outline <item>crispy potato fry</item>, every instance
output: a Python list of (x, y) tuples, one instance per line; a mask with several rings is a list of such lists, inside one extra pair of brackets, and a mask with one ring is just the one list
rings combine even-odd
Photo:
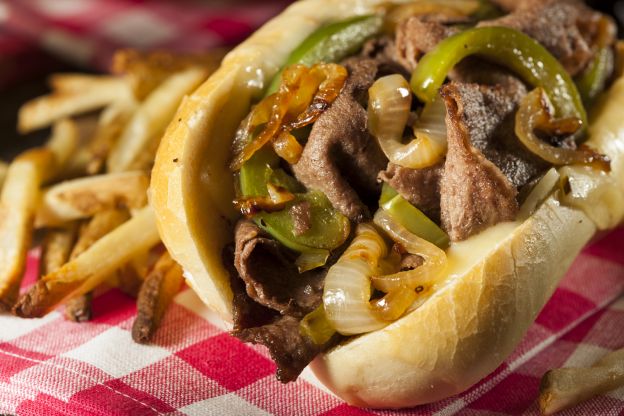
[(89, 160), (86, 167), (87, 174), (93, 175), (102, 171), (111, 150), (118, 139), (124, 127), (130, 119), (138, 104), (133, 100), (119, 102), (111, 105), (102, 111), (98, 123), (98, 127), (92, 142), (88, 145)]
[(17, 297), (25, 266), (27, 253), (32, 237), (33, 223), (41, 191), (41, 185), (56, 176), (63, 164), (74, 150), (77, 142), (77, 132), (76, 127), (71, 121), (62, 120), (54, 125), (51, 137), (45, 146), (28, 150), (17, 157), (9, 167), (0, 198), (0, 308), (11, 308)]
[(168, 78), (152, 92), (140, 106), (131, 118), (111, 152), (107, 161), (108, 171), (113, 172), (120, 172), (136, 168), (144, 168), (135, 164), (145, 150), (155, 148), (158, 144), (162, 135), (173, 116), (182, 98), (196, 88), (208, 76), (208, 71), (201, 68), (193, 67), (173, 75)]
[(147, 171), (151, 172), (155, 159), (156, 155), (160, 142), (160, 138), (149, 141), (144, 149), (138, 154), (136, 158), (127, 168), (127, 170), (140, 170)]
[(133, 265), (134, 261), (124, 266), (115, 273), (113, 277), (109, 279), (110, 282), (124, 293), (135, 298), (137, 297), (146, 275), (141, 275)]
[[(22, 106), (18, 116), (18, 130), (22, 133), (27, 133), (51, 125), (54, 121), (71, 116), (82, 114), (101, 108), (120, 99), (127, 99), (131, 93), (128, 81), (121, 77), (111, 76), (80, 76), (80, 80), (71, 82), (72, 86), (63, 85), (60, 90), (56, 91), (51, 94), (33, 99)], [(53, 84), (58, 87), (60, 83), (57, 79)], [(76, 88), (79, 83), (83, 88)], [(89, 82), (84, 80), (89, 77)]]
[(52, 229), (48, 230), (42, 242), (42, 250), (40, 259), (39, 272), (40, 275), (46, 275), (58, 269), (68, 261), (76, 240), (78, 227), (77, 223), (71, 223), (67, 226), (62, 228)]
[(161, 250), (158, 246), (143, 253), (137, 254), (131, 261), (118, 271), (110, 281), (123, 292), (131, 296), (136, 298), (144, 281), (148, 274), (153, 268), (155, 264), (160, 257)]
[(2, 188), (7, 175), (8, 167), (9, 166), (7, 163), (0, 161), (0, 191)]
[(215, 50), (202, 54), (173, 54), (166, 51), (142, 52), (130, 49), (119, 50), (114, 56), (112, 68), (113, 73), (127, 75), (136, 97), (141, 100), (143, 99), (168, 77), (176, 72), (195, 66), (204, 68), (211, 72), (216, 70), (227, 51), (225, 49)]
[(33, 223), (41, 182), (49, 171), (53, 170), (54, 164), (54, 154), (48, 149), (40, 148), (26, 151), (15, 159), (9, 167), (5, 183), (0, 196), (0, 308), (10, 309), (17, 297), (25, 266), (27, 251), (31, 243)]
[(96, 87), (105, 80), (109, 80), (116, 77), (112, 77), (108, 75), (98, 75), (78, 73), (57, 73), (49, 76), (48, 80), (48, 84), (53, 91), (63, 93), (76, 93), (91, 88)]
[(80, 230), (79, 237), (70, 255), (69, 260), (74, 260), (89, 248), (96, 242), (110, 232), (125, 222), (130, 218), (129, 213), (125, 210), (110, 209), (98, 213)]
[(65, 308), (64, 312), (65, 318), (73, 322), (77, 322), (78, 323), (90, 321), (92, 318), (92, 313), (91, 304), (93, 297), (92, 291), (87, 293), (76, 297), (71, 298), (65, 302)]
[(80, 147), (72, 156), (65, 167), (61, 175), (57, 176), (58, 180), (69, 180), (88, 175), (87, 168), (90, 161), (90, 154), (88, 150), (84, 147)]
[(138, 209), (144, 207), (147, 203), (147, 190), (149, 186), (149, 178), (147, 172), (132, 171), (81, 178), (63, 182), (48, 189), (42, 195), (40, 208), (37, 214), (36, 227), (52, 226), (76, 219), (87, 218), (101, 211), (119, 208), (127, 208)]
[(13, 310), (18, 316), (27, 317), (40, 317), (51, 311), (66, 299), (88, 293), (108, 278), (113, 272), (121, 267), (137, 255), (158, 244), (160, 240), (155, 221), (154, 212), (148, 205), (135, 216), (100, 239), (80, 255), (56, 271), (43, 277), (25, 294), (20, 298)]
[(54, 123), (52, 130), (52, 134), (46, 145), (53, 153), (55, 155), (57, 167), (57, 174), (62, 174), (70, 159), (76, 151), (78, 147), (80, 138), (77, 124), (72, 119), (62, 119)]
[(614, 77), (618, 77), (624, 74), (624, 40), (617, 40), (615, 47), (615, 64), (614, 73), (615, 71)]
[[(101, 238), (129, 219), (129, 215), (127, 211), (123, 210), (108, 210), (97, 213), (80, 231), (80, 235), (68, 260), (73, 260), (85, 251)], [(72, 298), (67, 301), (65, 307), (65, 315), (67, 319), (76, 322), (84, 322), (90, 320), (92, 315), (91, 310), (92, 293), (88, 293), (83, 295)]]
[(137, 302), (137, 316), (134, 322), (132, 330), (132, 336), (135, 341), (139, 343), (145, 343), (149, 342), (159, 325), (166, 309), (175, 295), (179, 292), (183, 279), (183, 273), (182, 269), (171, 257), (166, 251), (160, 258), (153, 269), (146, 278), (141, 288)]
[(540, 387), (539, 405), (543, 414), (550, 415), (573, 406), (579, 403), (601, 394), (624, 386), (624, 348), (607, 355), (589, 368), (563, 368), (548, 371), (542, 379)]
[(71, 120), (73, 120), (77, 127), (79, 135), (79, 146), (83, 147), (91, 142), (96, 132), (98, 126), (100, 115), (103, 110), (102, 111), (93, 113), (89, 113), (82, 115), (72, 117)]

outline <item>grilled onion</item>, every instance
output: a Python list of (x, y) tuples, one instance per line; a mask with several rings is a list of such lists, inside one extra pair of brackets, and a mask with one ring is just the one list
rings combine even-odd
[(350, 335), (373, 331), (383, 327), (388, 324), (374, 314), (370, 305), (371, 291), (370, 276), (377, 274), (379, 261), (387, 252), (387, 246), (373, 226), (368, 224), (360, 224), (357, 229), (355, 239), (335, 265), (330, 268), (326, 277), (323, 296), (323, 303), (328, 320), (338, 332), (344, 335)]
[(295, 200), (295, 195), (290, 192), (285, 188), (271, 183), (267, 183), (267, 189), (270, 196), (259, 196), (239, 198), (233, 201), (238, 210), (246, 217), (250, 217), (260, 211), (270, 212), (274, 212), (283, 210), (288, 202)]
[(527, 149), (541, 159), (556, 166), (576, 164), (593, 165), (607, 172), (610, 168), (610, 161), (607, 157), (598, 153), (583, 145), (578, 149), (563, 148), (553, 146), (538, 137), (535, 132), (536, 128), (548, 134), (572, 134), (579, 130), (581, 126), (580, 120), (574, 118), (558, 119), (553, 118), (554, 111), (549, 99), (542, 88), (535, 88), (522, 101), (516, 114), (515, 131), (518, 138)]
[[(406, 311), (414, 309), (415, 304), (420, 305), (424, 299), (431, 294), (435, 284), (446, 267), (446, 255), (442, 249), (410, 233), (381, 209), (375, 216), (375, 223), (385, 230), (398, 245), (409, 253), (421, 256), (424, 260), (424, 264), (412, 270), (398, 271), (398, 261), (394, 261), (394, 273), (382, 276), (378, 275), (388, 270), (394, 256), (374, 226), (367, 224), (358, 225), (355, 239), (335, 265), (331, 267), (326, 277), (323, 298), (323, 302), (327, 318), (337, 331), (344, 335), (352, 335), (380, 329), (402, 316)], [(387, 293), (382, 298), (371, 300), (371, 282), (376, 289)]]
[(594, 222), (600, 230), (612, 228), (618, 225), (624, 218), (624, 195), (616, 180), (611, 176), (602, 171), (585, 166), (565, 166), (559, 170), (561, 177), (561, 201), (567, 205), (582, 209)]
[(560, 179), (559, 173), (555, 168), (551, 168), (547, 172), (535, 185), (526, 198), (521, 206), (517, 217), (522, 220), (524, 220), (534, 213), (537, 208), (554, 190), (556, 185)]
[(321, 63), (308, 67), (301, 65), (294, 65), (287, 68), (283, 73), (279, 91), (265, 98), (254, 108), (237, 133), (234, 145), (235, 154), (230, 166), (231, 170), (236, 171), (259, 150), (267, 143), (277, 140), (279, 142), (274, 147), (280, 156), (286, 157), (289, 163), (296, 163), (302, 151), (295, 145), (296, 139), (288, 133), (294, 130), (312, 124), (333, 102), (340, 92), (346, 80), (348, 74), (346, 68), (337, 64)]
[(330, 250), (317, 249), (319, 250), (310, 250), (310, 251), (301, 253), (297, 259), (296, 258), (295, 265), (297, 266), (299, 273), (303, 273), (307, 271), (312, 270), (325, 265), (326, 264), (330, 254)]
[(413, 128), (415, 137), (407, 143), (402, 143), (403, 133), (409, 117), (412, 98), (409, 84), (401, 75), (395, 74), (379, 78), (369, 90), (368, 118), (370, 133), (377, 138), (381, 148), (390, 161), (401, 166), (414, 169), (429, 167), (437, 163), (444, 155), (447, 147), (445, 118), (446, 112), (442, 100), (437, 100), (425, 107), (417, 124)]
[(377, 289), (387, 293), (404, 288), (430, 287), (436, 281), (445, 270), (447, 265), (446, 253), (440, 248), (424, 239), (417, 236), (411, 233), (384, 210), (378, 210), (374, 218), (374, 223), (384, 230), (391, 238), (395, 242), (405, 249), (408, 253), (420, 256), (424, 261), (423, 265), (411, 270), (396, 273), (383, 276), (376, 276), (372, 278), (373, 286)]

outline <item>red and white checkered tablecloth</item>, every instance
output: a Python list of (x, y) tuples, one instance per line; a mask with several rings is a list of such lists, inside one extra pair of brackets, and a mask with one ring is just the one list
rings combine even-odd
[[(252, 0), (229, 1), (225, 0), (0, 0), (0, 86), (13, 82), (19, 77), (35, 71), (33, 51), (42, 50), (88, 69), (107, 71), (113, 52), (122, 47), (132, 47), (142, 49), (167, 49), (182, 52), (197, 52), (224, 45), (233, 45), (241, 41), (267, 20), (281, 11), (291, 1), (285, 0), (258, 1)], [(40, 61), (45, 59), (40, 52)]]
[[(589, 365), (607, 352), (624, 346), (624, 229), (619, 229), (588, 247), (577, 260), (514, 354), (490, 376), (462, 395), (435, 404), (401, 411), (370, 411), (350, 407), (323, 389), (307, 370), (297, 382), (282, 386), (274, 377), (275, 368), (264, 349), (242, 344), (224, 331), (224, 323), (206, 309), (190, 289), (177, 296), (151, 346), (133, 344), (129, 331), (136, 311), (135, 300), (114, 289), (93, 300), (94, 321), (84, 324), (69, 323), (57, 311), (40, 320), (24, 320), (0, 314), (0, 415), (150, 415), (154, 414), (199, 415), (497, 415), (538, 414), (535, 402), (540, 376), (552, 367)], [(0, 0), (0, 86), (46, 69), (51, 59), (42, 57), (41, 50), (90, 69), (106, 70), (112, 51), (124, 45), (149, 49), (168, 48), (180, 51), (195, 51), (237, 42), (285, 6), (286, 0), (273, 1), (107, 0)], [(624, 415), (624, 388), (590, 401), (564, 414)], [(36, 255), (32, 255), (25, 285), (31, 284), (36, 274)]]
[[(358, 409), (348, 406), (322, 388), (307, 369), (297, 382), (283, 385), (274, 378), (275, 367), (264, 349), (243, 344), (223, 330), (224, 324), (202, 304), (193, 292), (187, 289), (177, 296), (152, 344), (147, 346), (133, 343), (130, 332), (136, 309), (134, 300), (116, 290), (109, 291), (94, 300), (94, 321), (83, 324), (69, 323), (57, 311), (40, 320), (24, 320), (0, 314), (0, 412), (22, 416), (61, 415), (351, 415), (537, 415), (538, 411), (535, 402), (540, 378), (549, 368), (565, 366), (588, 366), (607, 352), (624, 347), (624, 227), (588, 247), (576, 260), (552, 298), (515, 352), (494, 373), (462, 395), (434, 404), (401, 411), (375, 411)], [(581, 405), (562, 415), (624, 415), (624, 388)], [(29, 271), (30, 283), (35, 275), (36, 261), (33, 255)]]

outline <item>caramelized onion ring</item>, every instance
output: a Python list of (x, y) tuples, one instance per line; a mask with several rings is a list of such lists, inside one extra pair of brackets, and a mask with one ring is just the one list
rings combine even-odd
[(538, 129), (549, 134), (568, 134), (573, 133), (581, 127), (580, 120), (572, 118), (554, 119), (552, 106), (547, 96), (542, 88), (535, 88), (522, 101), (516, 114), (515, 131), (518, 138), (529, 151), (545, 161), (556, 166), (576, 164), (592, 165), (606, 171), (610, 171), (610, 161), (608, 157), (600, 154), (583, 145), (576, 149), (565, 148), (552, 146), (537, 136), (534, 130)]

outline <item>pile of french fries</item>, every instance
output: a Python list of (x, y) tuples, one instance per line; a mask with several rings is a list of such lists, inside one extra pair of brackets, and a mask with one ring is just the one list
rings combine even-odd
[[(51, 126), (51, 134), (46, 144), (18, 155), (10, 164), (0, 162), (0, 309), (27, 318), (41, 317), (64, 303), (66, 318), (78, 322), (90, 320), (92, 296), (114, 286), (138, 298), (138, 311), (132, 333), (136, 342), (149, 342), (167, 307), (183, 283), (182, 271), (161, 245), (153, 213), (148, 204), (149, 175), (160, 140), (182, 99), (204, 81), (219, 64), (224, 51), (215, 51), (200, 55), (175, 55), (164, 52), (143, 53), (125, 49), (116, 54), (111, 75), (57, 74), (49, 79), (51, 93), (26, 103), (19, 112), (18, 129), (22, 134)], [(41, 245), (39, 280), (20, 296), (20, 289), (29, 249)]]

